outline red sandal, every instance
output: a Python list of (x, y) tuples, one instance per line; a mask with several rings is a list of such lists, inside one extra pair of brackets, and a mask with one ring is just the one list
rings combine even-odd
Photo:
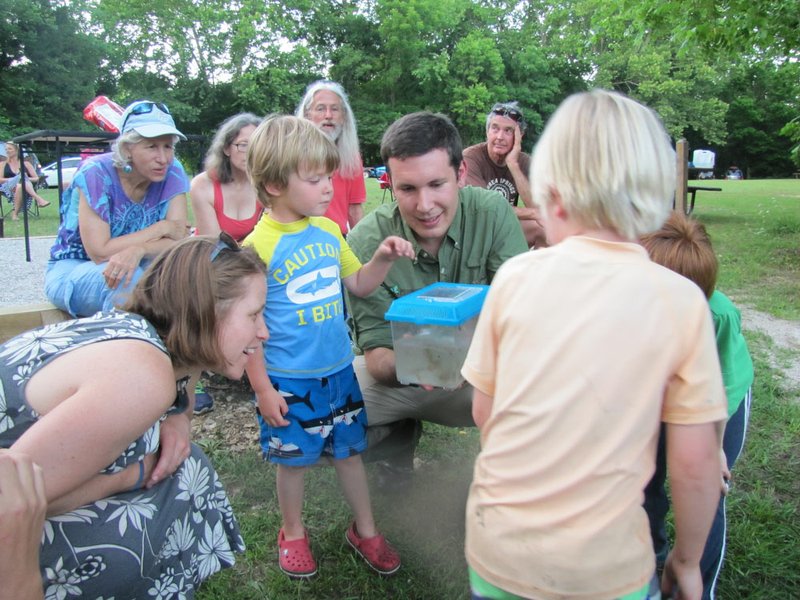
[(304, 537), (300, 539), (288, 541), (285, 538), (283, 528), (279, 530), (278, 543), (278, 549), (279, 567), (283, 573), (292, 578), (309, 578), (315, 575), (317, 571), (317, 565), (310, 548), (309, 539), (307, 531), (304, 532)]
[(383, 535), (379, 534), (369, 538), (361, 538), (358, 534), (355, 522), (353, 522), (346, 532), (345, 536), (348, 543), (365, 561), (374, 570), (382, 575), (391, 575), (398, 571), (401, 565), (401, 561), (398, 552), (388, 543)]

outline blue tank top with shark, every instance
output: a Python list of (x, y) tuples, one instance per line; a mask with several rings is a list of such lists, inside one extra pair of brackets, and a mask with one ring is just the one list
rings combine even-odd
[(317, 378), (331, 375), (352, 364), (353, 356), (349, 335), (344, 316), (344, 301), (342, 291), (342, 278), (354, 274), (361, 268), (361, 264), (343, 238), (337, 224), (325, 217), (311, 217), (290, 223), (279, 223), (266, 213), (243, 243), (255, 250), (268, 266), (266, 306), (263, 313), (271, 336), (264, 346), (266, 368), (269, 375), (293, 378)]

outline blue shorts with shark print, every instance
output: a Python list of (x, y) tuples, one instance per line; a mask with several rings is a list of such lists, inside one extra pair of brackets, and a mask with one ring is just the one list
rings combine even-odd
[(272, 385), (284, 398), (288, 406), (288, 411), (285, 417), (291, 424), (283, 427), (271, 427), (259, 414), (260, 442), (264, 459), (274, 463), (290, 466), (307, 466), (315, 464), (324, 455), (339, 459), (358, 454), (367, 449), (367, 417), (360, 388), (352, 365), (330, 376), (312, 379), (295, 379), (271, 376)]

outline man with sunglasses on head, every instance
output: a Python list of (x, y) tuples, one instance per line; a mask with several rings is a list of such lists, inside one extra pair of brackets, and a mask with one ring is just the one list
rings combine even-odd
[(530, 156), (522, 151), (522, 141), (527, 125), (518, 103), (514, 102), (496, 103), (486, 117), (486, 141), (469, 147), (464, 150), (464, 157), (467, 167), (466, 184), (499, 192), (513, 207), (529, 246), (538, 248), (546, 245), (543, 229), (539, 219), (538, 211), (533, 204), (528, 177)]
[(360, 155), (355, 118), (344, 90), (340, 84), (325, 79), (311, 83), (296, 110), (295, 116), (309, 120), (325, 133), (335, 144), (339, 153), (340, 165), (333, 175), (334, 196), (329, 207), (324, 216), (336, 222), (339, 226), (344, 237), (364, 215), (363, 207), (366, 197), (362, 160)]

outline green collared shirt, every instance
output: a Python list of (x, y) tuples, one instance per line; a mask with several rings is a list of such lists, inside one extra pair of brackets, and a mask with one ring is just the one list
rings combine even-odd
[(397, 235), (412, 242), (417, 257), (413, 260), (401, 259), (395, 262), (384, 282), (378, 289), (366, 298), (349, 295), (355, 342), (363, 350), (381, 347), (392, 348), (391, 328), (384, 316), (393, 300), (435, 282), (451, 282), (475, 284), (489, 284), (502, 263), (509, 258), (528, 250), (519, 222), (507, 201), (496, 192), (473, 187), (465, 187), (459, 191), (459, 206), (436, 257), (419, 247), (411, 228), (402, 220), (396, 203), (382, 205), (362, 219), (347, 237), (348, 243), (362, 263), (368, 262), (381, 242), (388, 236)]

